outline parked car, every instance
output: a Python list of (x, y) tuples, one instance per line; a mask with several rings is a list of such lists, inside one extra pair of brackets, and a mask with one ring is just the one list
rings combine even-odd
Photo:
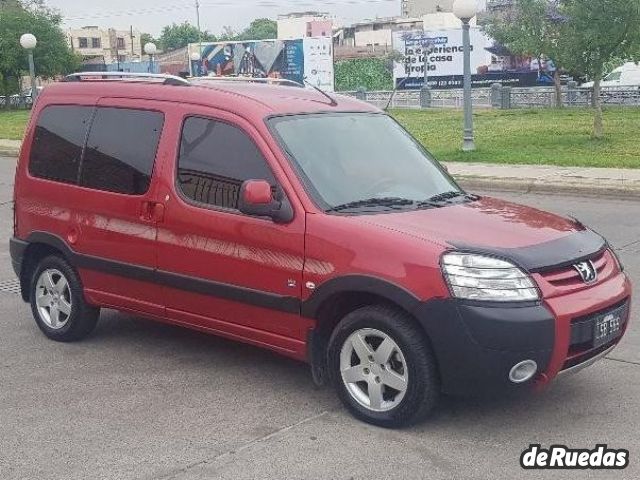
[(579, 222), (506, 201), (465, 192), (424, 148), (387, 114), (366, 103), (312, 89), (231, 81), (185, 80), (177, 77), (126, 75), (119, 81), (84, 73), (45, 89), (34, 109), (16, 171), (14, 233), (9, 247), (24, 301), (29, 302), (37, 325), (49, 339), (65, 342), (79, 340), (94, 330), (101, 308), (111, 308), (252, 344), (309, 363), (316, 383), (331, 382), (345, 406), (359, 419), (390, 428), (425, 419), (443, 392), (465, 395), (542, 387), (560, 375), (581, 370), (612, 351), (628, 327), (632, 285), (606, 240)]
[[(606, 88), (640, 89), (640, 65), (633, 62), (629, 62), (615, 69), (605, 77), (601, 83), (601, 87)], [(590, 82), (587, 82), (582, 85), (583, 88), (594, 88), (594, 82)]]

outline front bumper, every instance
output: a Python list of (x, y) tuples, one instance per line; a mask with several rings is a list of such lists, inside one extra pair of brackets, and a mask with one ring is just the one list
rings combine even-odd
[[(629, 311), (620, 337), (610, 344), (591, 351), (576, 352), (571, 343), (572, 321), (604, 310), (630, 300), (631, 286), (625, 274), (621, 273), (603, 283), (579, 292), (536, 303), (517, 306), (476, 304), (454, 299), (434, 300), (421, 304), (414, 313), (428, 334), (439, 365), (443, 391), (452, 394), (468, 395), (527, 388), (548, 383), (562, 371), (572, 371), (592, 363), (594, 358), (599, 359), (604, 351), (608, 352), (620, 341), (628, 325)], [(508, 378), (511, 367), (524, 360), (534, 360), (538, 366), (538, 374), (530, 381), (520, 384), (513, 384)]]

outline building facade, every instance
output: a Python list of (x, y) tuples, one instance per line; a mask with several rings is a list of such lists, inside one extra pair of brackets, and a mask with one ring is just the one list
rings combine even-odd
[(423, 23), (421, 18), (406, 18), (392, 17), (390, 18), (380, 18), (364, 22), (357, 23), (352, 26), (354, 30), (354, 46), (359, 47), (369, 47), (392, 46), (392, 32), (400, 30), (414, 30), (423, 28)]
[(278, 40), (287, 40), (304, 38), (309, 37), (331, 37), (334, 23), (333, 19), (328, 13), (322, 12), (311, 12), (297, 12), (279, 16), (277, 20), (278, 36)]
[(68, 42), (73, 51), (80, 54), (87, 61), (93, 63), (102, 63), (106, 64), (119, 63), (138, 61), (142, 60), (142, 48), (140, 40), (141, 34), (139, 31), (132, 28), (128, 30), (105, 29), (94, 26), (87, 26), (79, 29), (70, 29), (67, 33)]
[(452, 12), (454, 0), (401, 0), (402, 10), (402, 17), (420, 17), (427, 14), (442, 12)]

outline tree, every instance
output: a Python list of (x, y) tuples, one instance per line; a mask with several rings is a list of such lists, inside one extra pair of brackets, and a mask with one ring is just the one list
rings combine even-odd
[(548, 0), (515, 0), (513, 7), (503, 14), (497, 13), (485, 19), (483, 26), (488, 35), (503, 45), (513, 54), (525, 56), (532, 56), (541, 60), (543, 56), (553, 61), (555, 65), (554, 79), (556, 103), (558, 107), (562, 107), (562, 96), (559, 72), (564, 60), (564, 51), (561, 44), (561, 24), (555, 14), (554, 5)]
[(28, 56), (19, 43), (20, 36), (25, 33), (33, 33), (39, 42), (33, 52), (36, 72), (37, 77), (49, 78), (76, 70), (80, 62), (79, 58), (70, 49), (66, 38), (60, 27), (61, 17), (54, 11), (49, 9), (41, 2), (29, 2), (28, 7), (19, 2), (5, 2), (0, 9), (0, 62), (0, 87), (2, 95), (10, 95), (18, 91), (20, 79), (24, 73), (28, 72)]
[(252, 21), (249, 26), (238, 35), (237, 34), (236, 40), (256, 40), (273, 39), (277, 38), (277, 22), (267, 18), (260, 18)]
[(183, 24), (174, 24), (164, 27), (158, 40), (159, 46), (162, 50), (166, 51), (173, 50), (187, 46), (190, 43), (196, 43), (200, 41), (216, 41), (215, 37), (207, 31), (199, 32), (196, 27), (185, 21)]
[(589, 75), (594, 82), (593, 94), (595, 111), (594, 117), (593, 138), (603, 137), (603, 127), (602, 106), (600, 98), (601, 84), (607, 64), (619, 59), (640, 60), (640, 0), (557, 0), (557, 7), (561, 24), (561, 44), (566, 53), (565, 61), (570, 68), (584, 72)]
[(158, 40), (154, 39), (152, 35), (147, 33), (141, 33), (140, 38), (140, 43), (142, 48), (144, 48), (144, 45), (148, 43), (153, 43), (157, 45), (159, 42)]
[(249, 26), (240, 32), (236, 31), (230, 26), (224, 26), (222, 33), (219, 38), (220, 41), (241, 41), (258, 40), (273, 39), (277, 38), (277, 22), (267, 18), (260, 18), (252, 21)]

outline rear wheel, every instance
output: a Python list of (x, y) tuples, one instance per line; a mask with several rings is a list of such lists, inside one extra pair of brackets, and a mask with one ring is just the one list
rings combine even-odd
[(89, 305), (85, 302), (79, 277), (73, 268), (61, 257), (53, 255), (45, 258), (39, 263), (34, 272), (31, 283), (30, 301), (34, 318), (37, 324), (46, 336), (54, 340), (65, 342), (79, 340), (91, 333), (95, 327), (99, 316), (99, 309)]
[(412, 318), (405, 313), (383, 306), (367, 306), (348, 314), (335, 329), (329, 345), (329, 366), (334, 385), (341, 400), (354, 416), (369, 423), (385, 427), (398, 427), (414, 423), (425, 418), (437, 403), (440, 389), (435, 361), (423, 332), (419, 329)]

